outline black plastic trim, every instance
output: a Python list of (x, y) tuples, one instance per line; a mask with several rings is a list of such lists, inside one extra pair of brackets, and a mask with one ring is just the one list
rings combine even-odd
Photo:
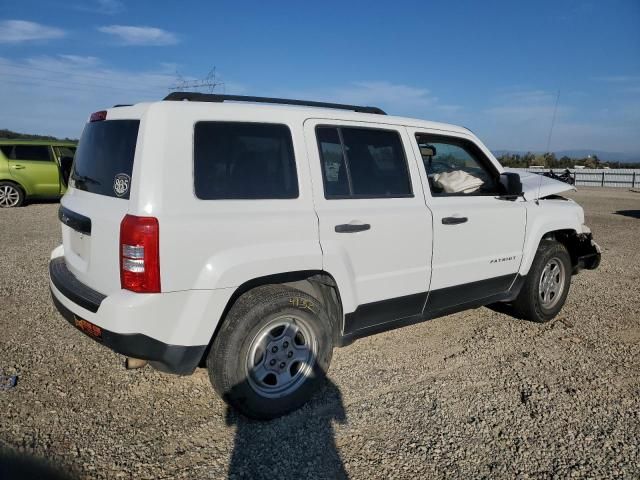
[(52, 283), (60, 293), (76, 304), (93, 313), (97, 312), (102, 302), (107, 297), (80, 282), (67, 268), (64, 257), (59, 257), (50, 261), (49, 266), (49, 272)]
[(69, 227), (83, 234), (90, 236), (92, 229), (92, 224), (91, 219), (83, 215), (77, 213), (61, 205), (59, 206), (58, 213), (58, 217), (60, 221)]
[(427, 291), (415, 294), (359, 305), (355, 311), (345, 315), (344, 331), (344, 335), (351, 335), (358, 331), (386, 323), (390, 320), (409, 317), (421, 314), (427, 297)]
[(572, 263), (575, 265), (572, 273), (576, 274), (582, 269), (587, 269), (592, 270), (599, 267), (601, 260), (601, 253), (593, 240), (591, 233), (583, 233), (570, 236), (567, 240), (569, 252), (572, 258)]
[[(338, 342), (338, 346), (345, 346), (360, 338), (418, 323), (473, 308), (477, 308), (499, 302), (510, 302), (516, 298), (521, 289), (527, 276), (509, 275), (434, 291), (386, 300), (358, 306), (355, 312), (345, 315), (345, 330)], [(416, 313), (416, 302), (421, 298), (423, 303)], [(494, 291), (500, 287), (504, 287), (503, 291)]]
[(187, 101), (208, 102), (221, 103), (227, 101), (289, 105), (317, 107), (323, 108), (349, 110), (361, 113), (369, 113), (373, 114), (386, 115), (384, 111), (378, 107), (353, 105), (312, 101), (267, 97), (232, 95), (208, 94), (194, 92), (172, 92), (163, 99), (165, 101)]
[(446, 311), (457, 306), (507, 292), (513, 284), (516, 274), (511, 274), (483, 280), (435, 290), (431, 291), (425, 306), (425, 311), (433, 314), (442, 311)]
[(89, 337), (116, 352), (126, 356), (149, 361), (154, 367), (166, 372), (182, 375), (187, 375), (193, 372), (198, 365), (203, 355), (207, 345), (189, 346), (183, 346), (166, 344), (143, 334), (120, 334), (101, 328), (101, 338), (97, 339), (87, 334), (76, 326), (76, 321), (81, 319), (61, 303), (52, 292), (52, 301), (60, 313), (69, 323)]
[(600, 265), (601, 259), (601, 253), (592, 253), (578, 257), (578, 262), (576, 268), (578, 272), (581, 269), (585, 269), (592, 270), (596, 269)]

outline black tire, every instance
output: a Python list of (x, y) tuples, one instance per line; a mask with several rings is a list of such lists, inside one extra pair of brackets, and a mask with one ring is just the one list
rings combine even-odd
[[(18, 185), (12, 182), (4, 181), (0, 181), (0, 208), (16, 208), (21, 206), (24, 204), (25, 198), (24, 190)], [(12, 199), (9, 203), (5, 203), (4, 198), (16, 198), (15, 202)], [(5, 195), (11, 195), (11, 197), (5, 197)]]
[[(569, 290), (571, 281), (572, 267), (570, 256), (565, 246), (555, 240), (542, 240), (539, 246), (531, 267), (524, 284), (513, 305), (516, 315), (524, 319), (540, 323), (548, 322), (554, 318), (562, 308), (566, 300)], [(561, 288), (553, 299), (553, 304), (546, 306), (541, 298), (540, 289), (541, 278), (546, 266), (555, 260), (557, 266), (564, 269), (564, 280)]]
[[(278, 285), (266, 285), (251, 290), (240, 296), (231, 308), (214, 340), (206, 362), (211, 382), (215, 390), (225, 401), (247, 417), (263, 420), (277, 418), (302, 406), (322, 384), (331, 361), (333, 349), (332, 324), (322, 304), (316, 299), (300, 290)], [(287, 315), (293, 315), (299, 323), (304, 323), (316, 346), (315, 359), (310, 361), (305, 374), (300, 377), (295, 390), (274, 398), (260, 393), (255, 381), (249, 373), (248, 362), (253, 362), (251, 350), (254, 342), (262, 333)], [(266, 365), (269, 352), (265, 350), (264, 365)]]

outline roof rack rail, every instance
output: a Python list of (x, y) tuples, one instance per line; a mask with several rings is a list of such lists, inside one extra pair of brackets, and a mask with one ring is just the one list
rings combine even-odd
[(207, 94), (196, 92), (172, 92), (163, 99), (166, 101), (179, 101), (216, 102), (223, 102), (227, 101), (261, 103), (288, 105), (306, 106), (335, 109), (349, 110), (361, 113), (368, 113), (386, 115), (384, 111), (377, 107), (352, 105), (311, 101), (264, 97), (233, 95)]

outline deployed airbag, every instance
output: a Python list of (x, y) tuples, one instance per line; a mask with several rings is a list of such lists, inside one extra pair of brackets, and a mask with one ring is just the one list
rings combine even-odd
[(481, 179), (461, 170), (455, 170), (457, 171), (438, 173), (433, 176), (433, 181), (435, 186), (443, 189), (445, 193), (472, 193), (478, 190), (484, 183)]

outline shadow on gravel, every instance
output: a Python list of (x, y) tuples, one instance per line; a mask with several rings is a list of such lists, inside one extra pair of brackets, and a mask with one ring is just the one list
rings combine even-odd
[(61, 471), (60, 469), (54, 468), (48, 463), (43, 460), (24, 454), (20, 454), (4, 450), (0, 450), (0, 479), (5, 480), (25, 480), (29, 479), (48, 480), (69, 480), (77, 478)]
[(56, 204), (60, 203), (60, 199), (58, 198), (30, 198), (25, 201), (25, 202), (22, 208), (27, 207), (27, 209), (30, 205), (47, 204)]
[(311, 402), (300, 410), (270, 422), (264, 422), (247, 419), (228, 407), (226, 414), (227, 425), (236, 425), (236, 434), (229, 466), (228, 479), (297, 479), (310, 478), (343, 479), (348, 478), (336, 446), (332, 422), (346, 423), (346, 416), (339, 389), (327, 379), (326, 385), (314, 398)]
[(518, 319), (523, 320), (522, 316), (517, 313), (511, 304), (503, 303), (495, 303), (485, 306), (489, 309), (498, 313), (504, 314), (512, 317)]
[(619, 210), (615, 212), (615, 214), (633, 218), (640, 219), (640, 210)]

